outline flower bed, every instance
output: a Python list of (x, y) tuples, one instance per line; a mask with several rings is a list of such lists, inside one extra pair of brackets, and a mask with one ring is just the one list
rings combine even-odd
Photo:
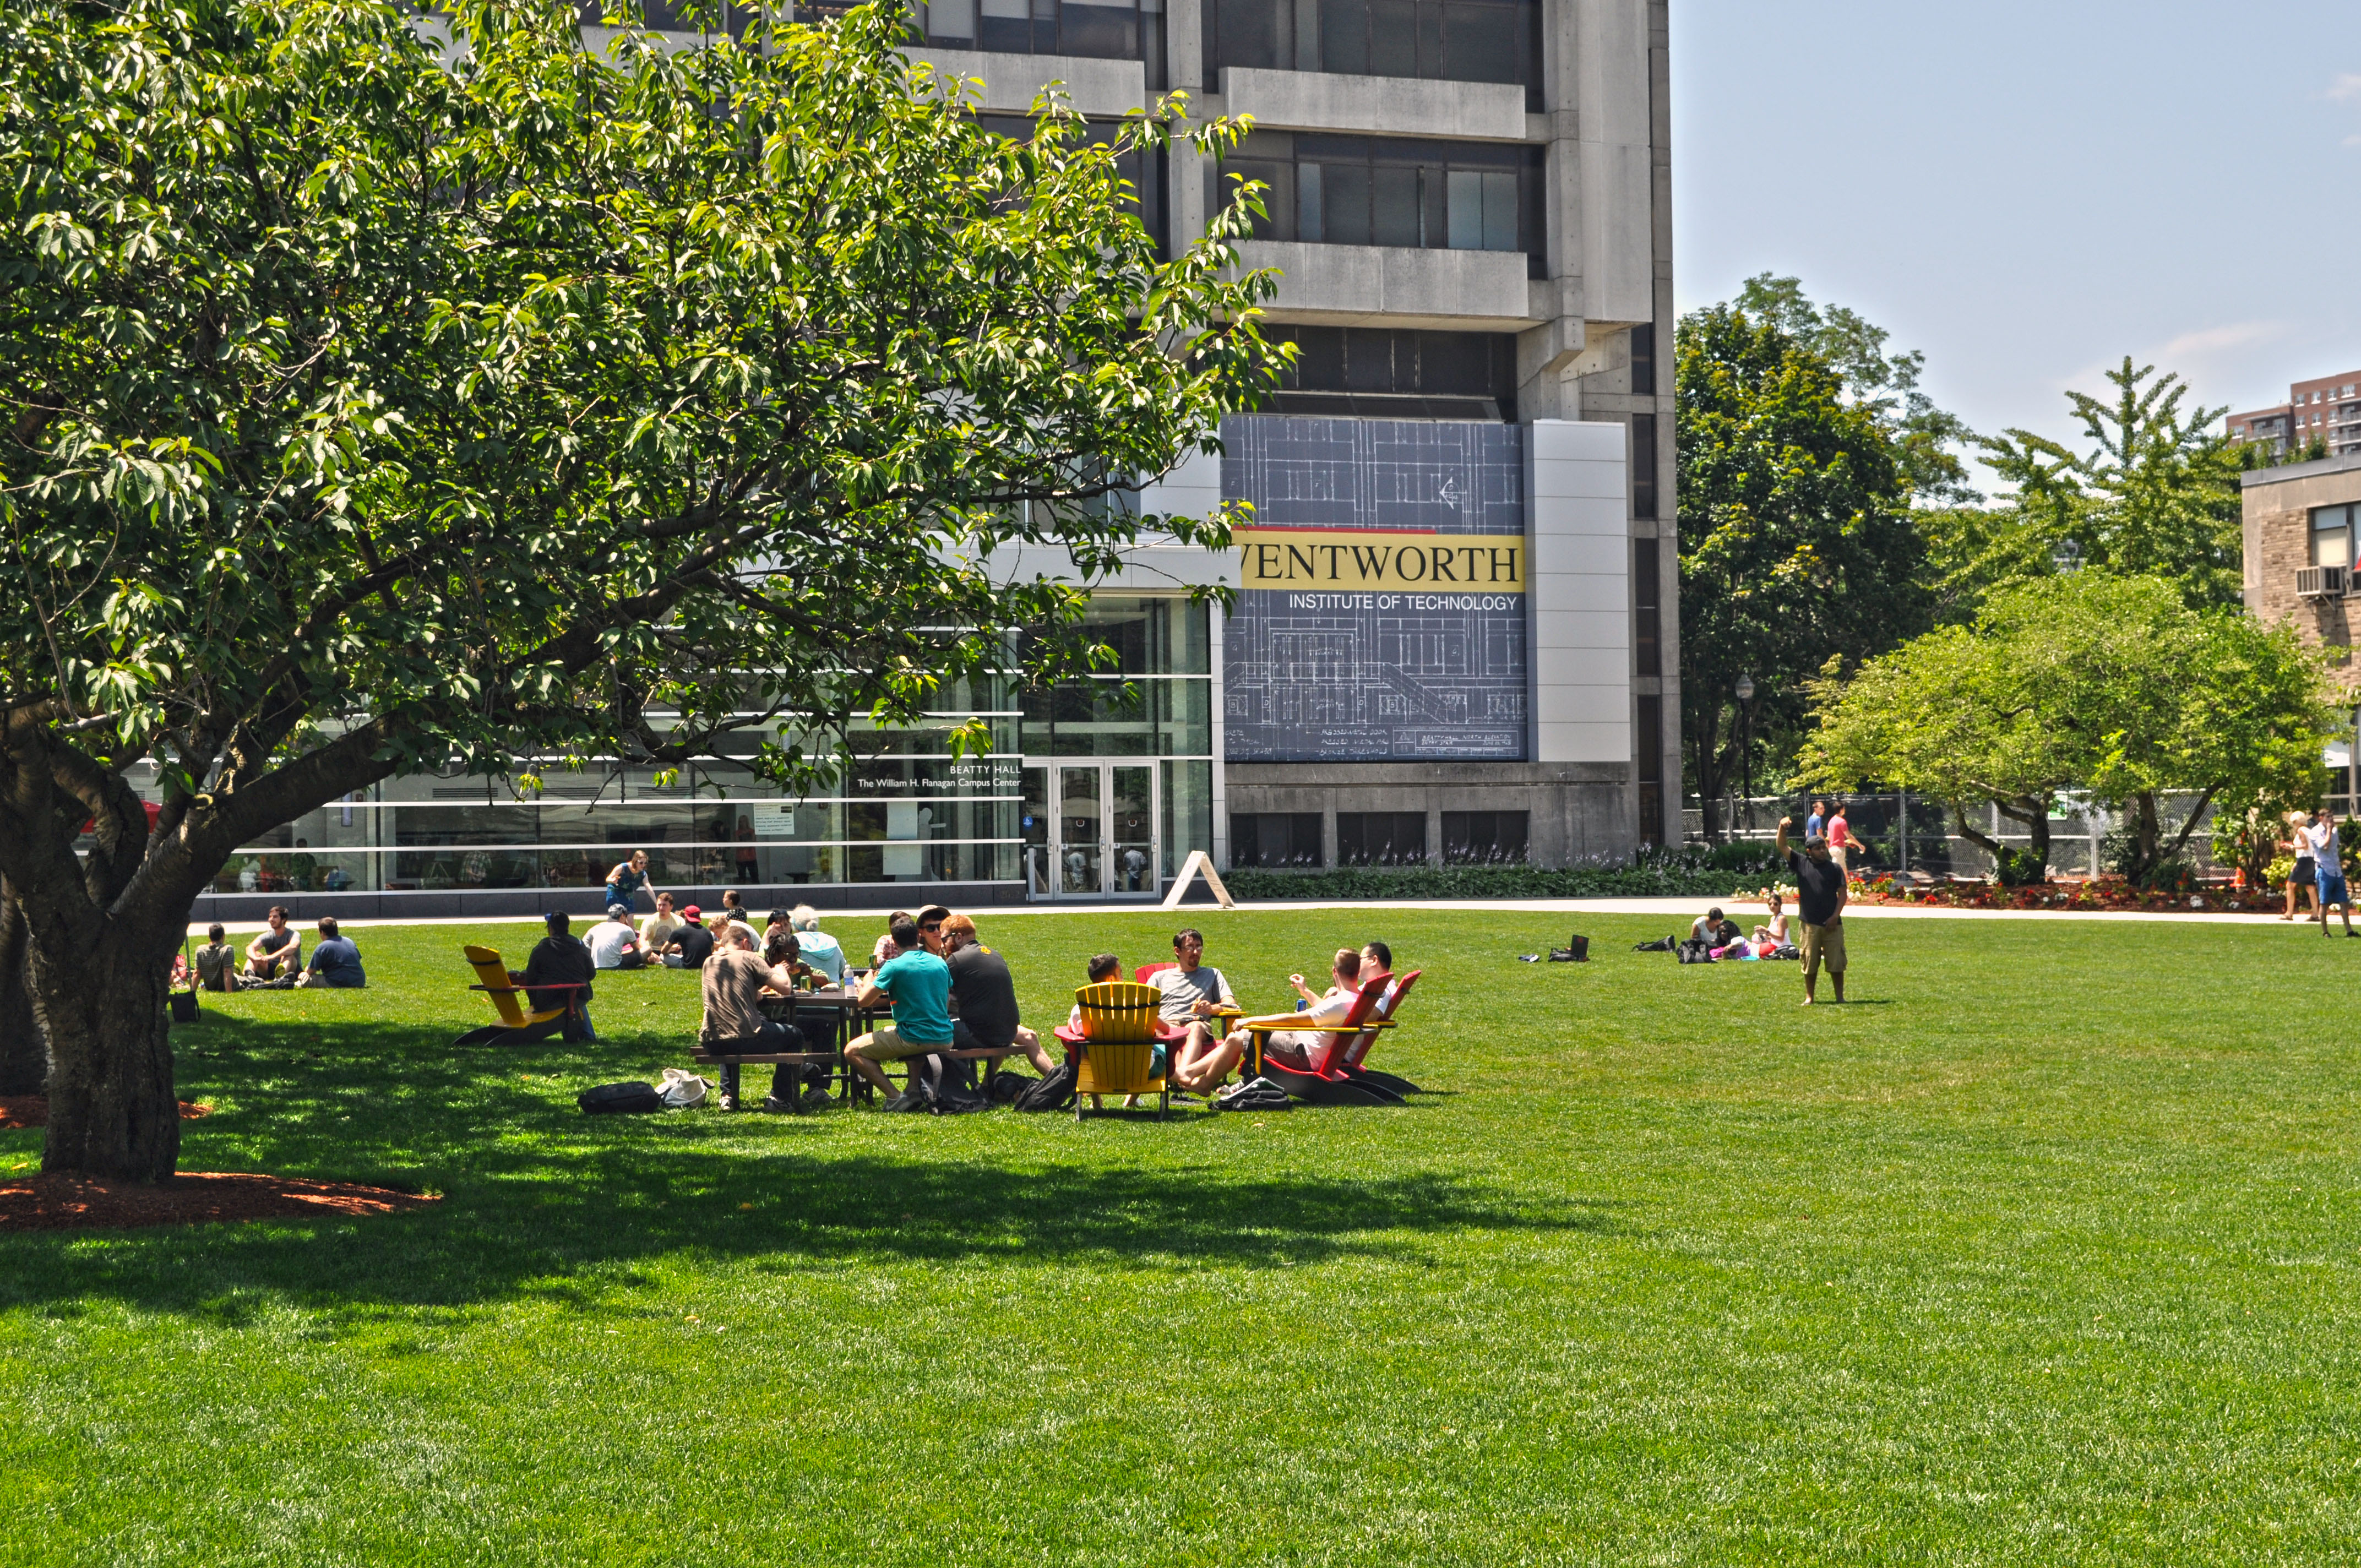
[[(2283, 909), (2283, 902), (2267, 894), (2224, 885), (2185, 887), (2180, 889), (2139, 888), (2119, 880), (2048, 883), (2009, 888), (1987, 882), (1916, 883), (1887, 874), (1850, 883), (1850, 902), (1862, 905), (1987, 910), (2043, 910), (2204, 913), (2213, 912), (2277, 913)], [(1732, 891), (1732, 902), (1764, 903), (1772, 888)], [(1792, 903), (1795, 890), (1784, 886), (1778, 890)]]

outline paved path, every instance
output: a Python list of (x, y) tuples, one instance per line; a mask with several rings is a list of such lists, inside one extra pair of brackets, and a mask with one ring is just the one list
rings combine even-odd
[[(1708, 896), (1693, 898), (1609, 898), (1562, 900), (1354, 900), (1240, 903), (1238, 910), (1257, 913), (1318, 909), (1442, 910), (1560, 915), (1624, 915), (1691, 918), (1719, 903), (1733, 910), (1759, 910), (1763, 906)], [(2150, 921), (2266, 925), (2279, 922), (2275, 915), (2219, 912), (2084, 911), (2066, 910), (1979, 910), (1861, 905), (1849, 907), (1848, 917), (1867, 918), (2043, 921)], [(1145, 901), (1124, 903), (1049, 903), (993, 906), (974, 912), (982, 921), (1041, 915), (1155, 913), (1159, 905)], [(539, 916), (350, 919), (339, 923), (346, 929), (407, 926), (540, 926)], [(882, 920), (892, 909), (883, 907), (822, 911), (825, 920)], [(1177, 921), (1199, 920), (1222, 914), (1213, 905), (1191, 904), (1170, 913)], [(241, 933), (262, 929), (262, 921), (225, 923), (229, 930)], [(313, 922), (296, 922), (309, 942), (314, 931)], [(593, 917), (576, 916), (577, 929), (587, 928)], [(205, 925), (191, 924), (190, 934), (203, 938)]]

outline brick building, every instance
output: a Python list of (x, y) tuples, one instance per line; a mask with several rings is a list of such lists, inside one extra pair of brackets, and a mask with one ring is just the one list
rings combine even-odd
[(2243, 477), (2244, 600), (2250, 611), (2268, 621), (2292, 620), (2309, 644), (2350, 648), (2361, 613), (2354, 599), (2356, 526), (2361, 526), (2361, 449), (2315, 461), (2250, 471)]
[(2308, 444), (2316, 437), (2324, 441), (2330, 456), (2361, 452), (2361, 369), (2292, 384), (2289, 401), (2276, 407), (2228, 414), (2224, 428), (2230, 436), (2268, 446), (2275, 455)]

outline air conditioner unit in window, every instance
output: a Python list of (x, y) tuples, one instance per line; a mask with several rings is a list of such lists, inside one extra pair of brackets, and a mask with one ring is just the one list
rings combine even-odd
[(2349, 568), (2339, 566), (2300, 568), (2296, 573), (2296, 590), (2299, 596), (2305, 598), (2340, 597), (2347, 591)]

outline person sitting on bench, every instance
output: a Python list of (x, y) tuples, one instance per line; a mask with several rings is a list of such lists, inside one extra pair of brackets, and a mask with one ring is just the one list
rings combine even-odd
[[(547, 934), (531, 951), (524, 970), (510, 972), (511, 982), (527, 988), (531, 1010), (539, 1013), (559, 1008), (569, 1009), (559, 1034), (566, 1041), (594, 1041), (598, 1038), (588, 1011), (595, 968), (589, 950), (570, 934), (570, 919), (564, 912), (553, 911), (544, 917)], [(534, 986), (578, 986), (582, 989), (533, 991)]]
[(301, 938), (288, 927), (286, 907), (274, 905), (268, 912), (268, 926), (247, 948), (248, 976), (269, 981), (284, 976), (290, 980), (302, 970)]
[[(862, 1007), (874, 1009), (889, 1002), (895, 1010), (893, 1021), (851, 1042), (843, 1052), (849, 1063), (873, 1086), (882, 1091), (892, 1087), (879, 1063), (946, 1051), (952, 1047), (953, 1034), (948, 1008), (951, 976), (943, 959), (926, 950), (917, 925), (905, 915), (887, 934), (897, 951), (869, 976), (856, 1000)], [(886, 1105), (887, 1110), (913, 1109), (908, 1091)]]
[[(698, 1037), (700, 1047), (710, 1055), (770, 1055), (803, 1052), (807, 1047), (801, 1033), (763, 1014), (760, 999), (764, 992), (786, 993), (754, 947), (754, 934), (744, 923), (725, 919), (700, 977), (703, 1011)], [(772, 1090), (762, 1109), (772, 1113), (794, 1111), (800, 1066), (783, 1062), (774, 1070)], [(719, 1108), (728, 1113), (739, 1109), (740, 1074), (738, 1063), (720, 1064)]]
[(1055, 1066), (1035, 1030), (1021, 1025), (1012, 974), (1004, 957), (982, 942), (973, 920), (966, 915), (950, 914), (943, 920), (940, 933), (950, 979), (950, 994), (957, 1015), (952, 1022), (954, 1050), (1022, 1052), (1045, 1078)]
[(833, 984), (843, 980), (845, 956), (841, 944), (833, 937), (818, 929), (819, 916), (818, 911), (808, 905), (798, 905), (791, 911), (789, 923), (796, 934), (806, 963)]

